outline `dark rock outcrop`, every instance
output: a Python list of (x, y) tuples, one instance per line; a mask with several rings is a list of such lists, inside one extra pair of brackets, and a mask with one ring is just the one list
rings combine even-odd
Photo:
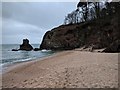
[(12, 49), (12, 51), (18, 51), (18, 49)]
[(120, 52), (120, 40), (117, 40), (114, 42), (108, 47), (104, 50), (102, 51), (105, 52), (109, 53), (110, 52), (111, 53)]
[(34, 51), (39, 51), (41, 49), (39, 48), (34, 48)]
[(57, 28), (54, 30), (54, 29), (51, 31), (46, 32), (45, 37), (44, 35), (43, 41), (40, 47), (42, 49), (54, 49), (54, 50), (58, 49), (56, 50), (61, 49), (73, 49), (79, 47), (79, 42), (77, 42), (78, 40), (77, 39), (79, 38), (75, 37), (75, 34), (78, 32), (76, 32), (71, 29), (72, 30), (66, 29), (63, 28), (62, 30), (61, 27), (65, 27), (63, 26), (60, 27), (61, 28)]
[(29, 44), (29, 40), (27, 39), (23, 39), (23, 42), (21, 46), (20, 44), (20, 49), (18, 50), (24, 50), (28, 51), (33, 50), (33, 47)]
[[(120, 40), (120, 35), (119, 24), (118, 20), (120, 20), (119, 15), (115, 14), (112, 16), (107, 16), (103, 18), (98, 19), (91, 21), (86, 22), (78, 24), (70, 25), (63, 25), (53, 29), (50, 31), (46, 32), (43, 38), (43, 40), (40, 46), (40, 49), (46, 49), (59, 50), (63, 49), (64, 50), (68, 49), (72, 49), (85, 46), (87, 47), (91, 46), (94, 48), (92, 49), (97, 49), (108, 48), (109, 46), (110, 44), (112, 48), (113, 49), (115, 49), (114, 47), (117, 47), (117, 43), (114, 43), (112, 46), (111, 44), (114, 42), (118, 40)], [(118, 46), (115, 51), (115, 52), (119, 52)], [(111, 52), (111, 50), (108, 51)]]

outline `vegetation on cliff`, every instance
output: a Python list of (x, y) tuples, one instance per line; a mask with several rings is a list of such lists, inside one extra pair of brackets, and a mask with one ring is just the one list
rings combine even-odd
[(65, 20), (64, 25), (62, 25), (47, 32), (46, 33), (43, 38), (43, 40), (40, 46), (40, 49), (45, 49), (60, 50), (73, 49), (85, 46), (86, 47), (91, 47), (94, 49), (98, 49), (107, 48), (103, 51), (106, 52), (120, 52), (120, 39), (119, 32), (120, 32), (119, 28), (120, 24), (120, 20), (119, 16), (120, 12), (119, 7), (120, 9), (120, 3), (118, 2), (109, 2), (111, 3), (106, 2), (105, 1), (103, 5), (101, 2), (79, 2), (75, 11), (65, 17)]

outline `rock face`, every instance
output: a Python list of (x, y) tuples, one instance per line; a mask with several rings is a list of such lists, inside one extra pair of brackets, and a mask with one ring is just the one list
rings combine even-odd
[(112, 43), (109, 47), (108, 47), (102, 52), (106, 52), (109, 53), (110, 52), (111, 53), (120, 52), (120, 40), (116, 40), (116, 41)]
[(61, 26), (50, 31), (46, 32), (45, 37), (44, 35), (43, 41), (40, 47), (40, 49), (51, 49), (55, 50), (62, 49), (72, 49), (76, 48), (80, 46), (80, 42), (78, 42), (79, 40), (77, 34), (77, 30), (75, 30), (75, 26), (73, 25), (71, 26)]
[[(71, 25), (63, 25), (53, 29), (50, 31), (46, 32), (43, 38), (43, 40), (40, 46), (40, 49), (46, 49), (59, 50), (63, 49), (64, 50), (68, 49), (72, 49), (85, 46), (86, 47), (92, 46), (93, 49), (97, 49), (108, 48), (110, 44), (113, 49), (115, 49), (113, 48), (117, 46), (116, 45), (120, 44), (120, 43), (116, 43), (119, 39), (120, 41), (120, 35), (119, 24), (118, 20), (120, 20), (120, 17), (119, 19), (117, 14), (113, 16), (108, 16), (104, 18), (99, 19), (83, 23)], [(118, 46), (115, 51), (116, 53), (119, 50), (120, 46)], [(111, 51), (112, 50), (108, 51), (111, 52)], [(113, 43), (115, 44), (112, 44)]]
[(33, 47), (29, 44), (29, 40), (27, 39), (23, 39), (23, 42), (21, 46), (20, 44), (20, 49), (18, 50), (24, 50), (28, 51), (33, 50)]

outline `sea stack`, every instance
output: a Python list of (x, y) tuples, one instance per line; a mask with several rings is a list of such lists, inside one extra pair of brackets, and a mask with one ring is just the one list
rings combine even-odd
[(20, 44), (20, 49), (18, 50), (24, 50), (29, 51), (33, 50), (33, 47), (29, 44), (29, 40), (27, 39), (23, 39), (23, 42), (21, 46)]

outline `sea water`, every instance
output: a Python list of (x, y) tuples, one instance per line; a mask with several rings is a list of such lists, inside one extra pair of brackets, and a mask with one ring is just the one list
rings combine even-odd
[[(35, 51), (31, 50), (33, 51), (21, 51), (23, 50), (17, 51), (12, 51), (12, 49), (18, 49), (19, 47), (19, 45), (17, 44), (4, 44), (0, 45), (0, 47), (2, 47), (0, 50), (0, 51), (2, 55), (1, 62), (0, 66), (4, 69), (6, 66), (11, 65), (16, 63), (25, 62), (30, 60), (34, 60), (40, 58), (48, 56), (53, 54), (54, 52), (50, 50), (45, 50)], [(38, 48), (39, 46), (39, 44), (33, 44), (31, 45), (35, 48)]]

